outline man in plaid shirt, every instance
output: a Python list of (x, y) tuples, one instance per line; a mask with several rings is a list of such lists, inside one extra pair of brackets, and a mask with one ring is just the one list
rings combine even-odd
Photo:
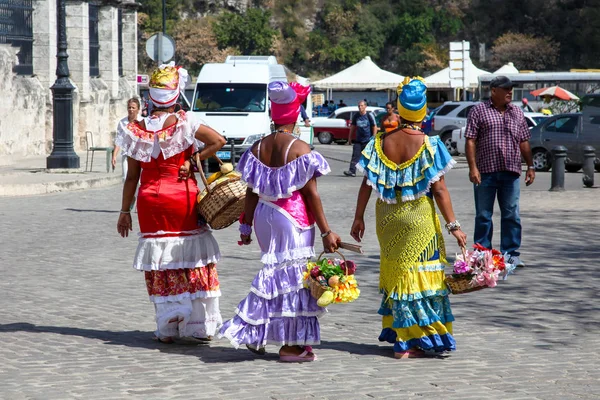
[(508, 262), (523, 267), (524, 263), (519, 258), (519, 249), (521, 242), (521, 226), (519, 214), (519, 201), (520, 193), (519, 178), (521, 174), (521, 155), (527, 164), (525, 182), (527, 186), (533, 183), (535, 176), (529, 139), (530, 133), (522, 109), (511, 104), (513, 84), (507, 77), (500, 76), (493, 79), (490, 84), (491, 92), (490, 100), (480, 103), (470, 111), (467, 121), (466, 134), (466, 155), (469, 167), (469, 177), (474, 186), (474, 192), (476, 212), (474, 235), (474, 242), (488, 248), (492, 247), (493, 224), (492, 219), (494, 204), (497, 197), (501, 213), (501, 236), (500, 251), (510, 256)]

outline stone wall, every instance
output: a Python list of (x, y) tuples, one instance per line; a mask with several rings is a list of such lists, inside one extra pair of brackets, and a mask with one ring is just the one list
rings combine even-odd
[(0, 47), (0, 75), (2, 79), (2, 93), (0, 99), (0, 155), (37, 155), (44, 154), (46, 150), (46, 114), (46, 98), (47, 90), (41, 85), (39, 80), (33, 77), (17, 76), (12, 71), (13, 66), (17, 63), (16, 53), (17, 49), (3, 43)]
[[(137, 52), (136, 33), (136, 12), (128, 8), (123, 11), (123, 77), (118, 74), (118, 60), (117, 9), (111, 6), (101, 6), (99, 31), (100, 51), (100, 77), (89, 77), (89, 38), (88, 3), (80, 0), (67, 1), (67, 20), (68, 62), (71, 81), (75, 88), (73, 95), (73, 143), (76, 151), (86, 151), (86, 130), (94, 133), (94, 146), (112, 146), (118, 121), (127, 115), (126, 101), (137, 94), (136, 76), (137, 64), (135, 56)], [(50, 87), (54, 84), (56, 64), (56, 0), (36, 0), (34, 15), (34, 47), (33, 52), (34, 76), (18, 76), (11, 71), (17, 61), (16, 48), (4, 44), (0, 45), (0, 73), (3, 78), (3, 93), (0, 99), (0, 155), (4, 158), (49, 154), (52, 150), (53, 131), (52, 94)]]

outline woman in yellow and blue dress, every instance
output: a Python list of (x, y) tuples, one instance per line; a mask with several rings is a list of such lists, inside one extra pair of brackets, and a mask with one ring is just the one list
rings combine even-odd
[(438, 137), (427, 137), (420, 128), (421, 122), (426, 117), (426, 87), (421, 78), (407, 79), (398, 87), (398, 109), (402, 122), (396, 129), (376, 135), (365, 148), (357, 167), (365, 175), (358, 196), (355, 218), (350, 233), (359, 243), (365, 232), (364, 213), (373, 188), (379, 196), (376, 205), (376, 231), (380, 246), (380, 290), (382, 297), (379, 313), (382, 317), (382, 330), (378, 340), (393, 343), (395, 358), (411, 358), (455, 350), (455, 341), (452, 335), (452, 323), (454, 319), (448, 298), (449, 291), (444, 283), (445, 250), (440, 222), (436, 213), (434, 200), (445, 220), (447, 231), (457, 239), (459, 246), (466, 245), (466, 235), (461, 231), (459, 222), (455, 218), (449, 194), (444, 181), (444, 174), (456, 164)]

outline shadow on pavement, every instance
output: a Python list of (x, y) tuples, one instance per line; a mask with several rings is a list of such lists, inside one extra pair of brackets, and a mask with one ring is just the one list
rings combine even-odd
[(65, 208), (66, 211), (81, 212), (87, 212), (106, 213), (118, 213), (121, 211), (117, 210), (103, 210), (85, 209)]

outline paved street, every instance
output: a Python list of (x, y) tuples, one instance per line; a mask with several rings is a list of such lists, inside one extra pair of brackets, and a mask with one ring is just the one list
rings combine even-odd
[[(524, 230), (522, 257), (528, 266), (494, 288), (451, 298), (456, 320), (454, 327), (458, 350), (448, 358), (395, 360), (390, 345), (379, 343), (378, 249), (374, 229), (374, 197), (369, 205), (364, 256), (349, 255), (360, 265), (357, 275), (363, 293), (355, 303), (331, 306), (321, 321), (323, 343), (315, 348), (320, 361), (304, 364), (277, 363), (277, 348), (272, 347), (263, 359), (245, 350), (234, 350), (225, 339), (208, 346), (164, 345), (151, 340), (154, 327), (152, 304), (148, 301), (142, 274), (130, 268), (138, 238), (121, 239), (115, 231), (120, 203), (120, 186), (20, 198), (0, 197), (0, 344), (0, 399), (300, 399), (315, 398), (340, 399), (391, 398), (456, 399), (600, 399), (600, 336), (600, 307), (596, 296), (600, 285), (598, 270), (600, 220), (599, 189), (581, 189), (581, 174), (567, 174), (567, 192), (548, 193), (550, 173), (539, 173), (535, 186), (522, 190), (521, 207)], [(222, 287), (221, 310), (224, 318), (231, 317), (238, 302), (244, 297), (259, 266), (258, 246), (238, 247), (237, 225), (215, 233), (224, 254), (219, 270)], [(360, 179), (342, 177), (349, 154), (349, 146), (317, 146), (331, 160), (332, 174), (318, 181), (327, 216), (334, 229), (347, 241)], [(457, 215), (471, 239), (474, 214), (472, 194), (464, 162), (446, 176)], [(446, 243), (449, 255), (458, 251), (456, 242)]]

